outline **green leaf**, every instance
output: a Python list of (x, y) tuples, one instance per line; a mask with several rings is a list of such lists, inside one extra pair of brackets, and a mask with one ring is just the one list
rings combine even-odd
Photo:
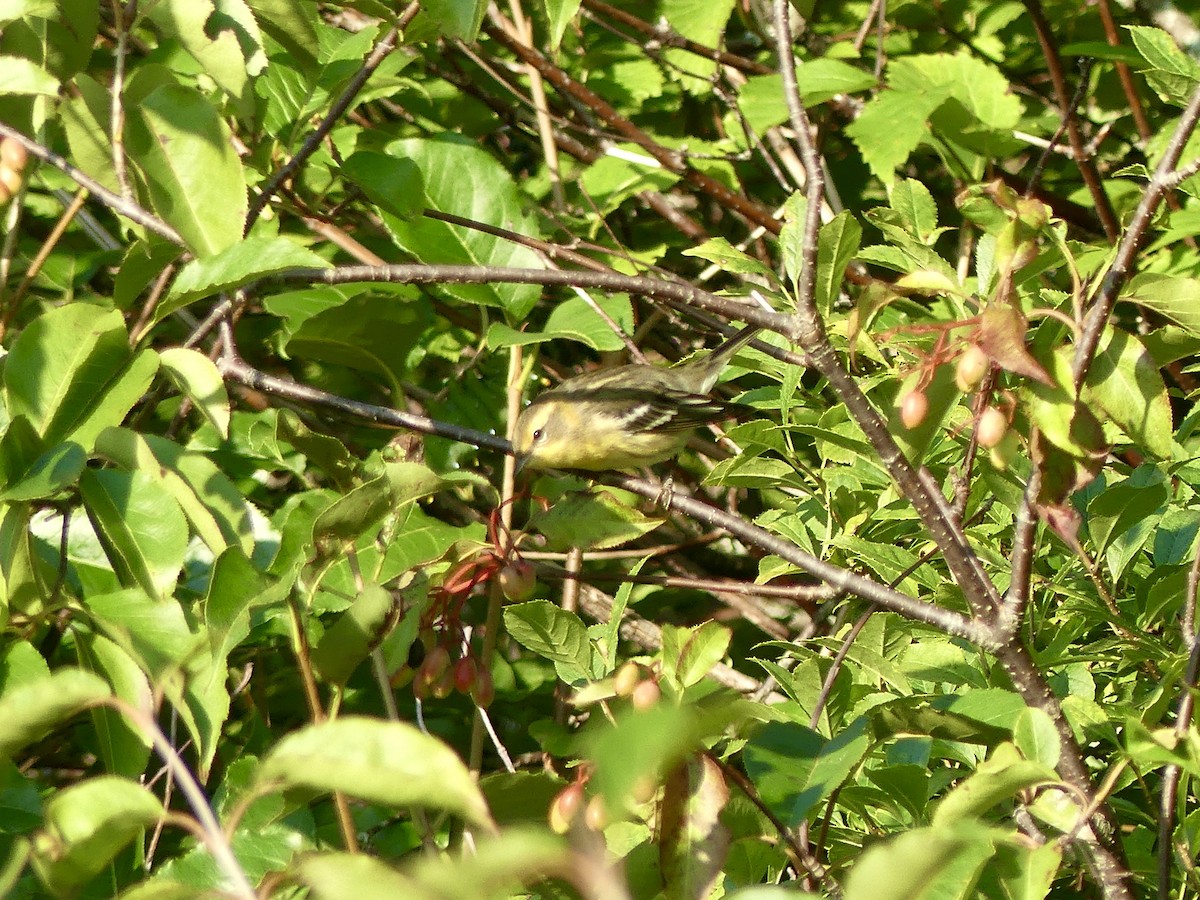
[(56, 10), (56, 0), (0, 0), (0, 24), (16, 21), (26, 17), (47, 17), (53, 15)]
[(505, 628), (508, 634), (528, 649), (553, 662), (560, 679), (569, 684), (576, 685), (600, 678), (603, 673), (603, 665), (588, 635), (587, 628), (577, 615), (543, 599), (507, 606), (504, 610)]
[(476, 39), (487, 5), (486, 0), (427, 0), (422, 5), (422, 9), (436, 24), (442, 37), (472, 42)]
[(934, 826), (951, 826), (978, 817), (997, 804), (1013, 797), (1018, 791), (1048, 782), (1054, 783), (1059, 780), (1052, 767), (1043, 763), (1025, 759), (1012, 744), (1000, 744), (973, 774), (954, 787), (938, 804), (933, 821)]
[[(425, 207), (540, 238), (536, 221), (524, 212), (520, 195), (510, 173), (477, 144), (452, 135), (434, 139), (407, 139), (388, 145), (388, 153), (414, 162), (421, 172)], [(425, 263), (501, 266), (505, 267), (544, 268), (542, 261), (530, 248), (475, 230), (422, 217), (407, 221), (384, 211), (383, 217), (399, 247)], [(442, 285), (440, 289), (460, 300), (504, 309), (512, 323), (523, 321), (541, 293), (537, 286), (495, 283), (483, 285)]]
[(241, 161), (232, 145), (229, 129), (205, 96), (193, 88), (169, 84), (154, 89), (136, 105), (126, 107), (126, 146), (130, 159), (144, 180), (148, 204), (161, 218), (176, 229), (197, 257), (210, 257), (241, 241), (248, 203)]
[(195, 300), (228, 292), (252, 282), (295, 268), (330, 268), (326, 260), (294, 241), (283, 237), (252, 236), (232, 244), (214, 255), (194, 260), (186, 264), (175, 278), (168, 296), (155, 312), (156, 322)]
[(1057, 765), (1061, 754), (1061, 739), (1049, 715), (1042, 710), (1031, 706), (1023, 711), (1014, 728), (1013, 737), (1015, 746), (1025, 758), (1052, 769)]
[(1193, 278), (1153, 273), (1141, 273), (1130, 280), (1125, 290), (1118, 299), (1143, 306), (1174, 322), (1193, 336), (1200, 336), (1200, 281)]
[(243, 0), (163, 0), (148, 7), (147, 15), (167, 37), (176, 39), (195, 60), (203, 72), (234, 98), (240, 101), (248, 101), (251, 78), (259, 74), (268, 65), (257, 21)]
[(717, 663), (723, 659), (728, 650), (733, 635), (729, 629), (713, 621), (708, 621), (692, 629), (684, 629), (665, 625), (662, 631), (664, 668), (682, 687), (688, 687), (701, 681)]
[(750, 274), (766, 279), (768, 283), (777, 284), (778, 280), (774, 270), (757, 259), (736, 248), (724, 238), (717, 237), (708, 239), (698, 247), (688, 248), (682, 251), (684, 256), (692, 256), (704, 259), (718, 266), (726, 272), (733, 274)]
[(367, 198), (382, 210), (402, 220), (408, 220), (420, 215), (425, 205), (425, 196), (422, 183), (421, 171), (411, 159), (369, 151), (359, 151), (346, 158), (341, 167), (341, 174), (362, 189)]
[[(4, 382), (11, 416), (24, 415), (50, 446), (71, 439), (89, 451), (97, 434), (106, 426), (118, 424), (146, 390), (157, 366), (157, 355), (148, 350), (132, 356), (120, 313), (84, 303), (73, 303), (42, 314), (19, 334), (4, 366)], [(46, 359), (54, 359), (55, 365), (45, 365)]]
[(396, 622), (392, 614), (397, 608), (391, 592), (377, 584), (366, 584), (348, 609), (341, 613), (333, 624), (327, 628), (312, 652), (312, 665), (327, 681), (337, 684), (345, 684), (358, 666), (382, 640), (388, 627)]
[[(737, 0), (664, 0), (657, 10), (670, 24), (676, 32), (703, 46), (713, 47), (718, 46)], [(685, 50), (668, 47), (663, 53), (672, 74), (679, 78), (681, 73), (691, 76), (682, 79), (685, 88), (694, 92), (706, 91), (711, 88), (707, 80), (716, 72), (717, 64), (715, 60), (693, 54)]]
[(896, 211), (908, 233), (923, 243), (931, 243), (939, 231), (937, 227), (938, 219), (936, 204), (926, 185), (914, 179), (902, 179), (892, 187), (889, 196), (890, 207)]
[(296, 876), (300, 883), (307, 887), (316, 900), (392, 900), (398, 896), (415, 900), (441, 900), (442, 894), (421, 886), (410, 876), (402, 874), (382, 861), (366, 854), (358, 853), (323, 852), (303, 855), (296, 863)]
[(566, 28), (575, 17), (578, 12), (581, 0), (543, 0), (544, 8), (550, 31), (549, 42), (550, 49), (557, 49), (561, 41)]
[(1200, 76), (1200, 64), (1179, 49), (1172, 37), (1161, 29), (1142, 26), (1126, 26), (1133, 40), (1134, 46), (1149, 67), (1142, 70), (1154, 88), (1168, 100), (1178, 105), (1185, 105)]
[(288, 355), (299, 359), (323, 361), (365, 371), (383, 380), (394, 395), (403, 394), (401, 381), (407, 373), (406, 363), (409, 352), (421, 337), (430, 318), (427, 305), (420, 301), (408, 301), (399, 297), (360, 294), (348, 299), (341, 305), (318, 313), (306, 319), (287, 342), (285, 348)]
[(223, 438), (228, 438), (230, 415), (228, 395), (220, 372), (209, 357), (197, 351), (183, 347), (166, 348), (159, 355), (160, 366), (184, 395), (188, 397)]
[(1118, 329), (1106, 328), (1103, 334), (1084, 386), (1083, 397), (1086, 402), (1094, 403), (1128, 435), (1136, 445), (1160, 459), (1170, 459), (1173, 455), (1173, 434), (1172, 415), (1166, 387), (1157, 365), (1151, 358), (1138, 338)]
[(291, 587), (290, 581), (273, 579), (256, 569), (237, 547), (230, 547), (219, 556), (214, 563), (210, 583), (203, 604), (203, 619), (213, 661), (223, 668), (229, 655), (250, 633), (250, 616), (253, 611), (281, 604)]
[(188, 541), (188, 527), (182, 512), (172, 496), (151, 476), (142, 472), (124, 472), (112, 470), (87, 470), (79, 482), (85, 508), (104, 546), (110, 562), (126, 584), (135, 583), (153, 597), (170, 596), (182, 567)]
[(621, 545), (655, 529), (661, 524), (660, 520), (648, 518), (607, 491), (598, 490), (594, 493), (573, 493), (566, 496), (547, 511), (536, 514), (531, 521), (531, 527), (539, 531), (547, 538), (549, 549), (563, 551), (575, 546), (584, 549), (607, 549)]
[(919, 828), (901, 834), (894, 839), (873, 844), (855, 862), (845, 883), (845, 900), (966, 900), (973, 895), (971, 889), (984, 866), (993, 856), (994, 842), (1000, 835), (973, 823), (957, 823), (954, 828)]
[(30, 60), (20, 57), (0, 55), (0, 94), (37, 94), (51, 96), (57, 96), (59, 89), (59, 81), (47, 71)]
[(25, 746), (42, 738), (61, 722), (112, 694), (109, 687), (101, 678), (80, 669), (65, 668), (57, 670), (52, 674), (11, 687), (5, 686), (0, 693), (0, 721), (4, 721), (4, 728), (0, 730), (0, 756), (10, 757)]
[(45, 452), (34, 461), (28, 470), (11, 482), (0, 493), (0, 501), (10, 502), (49, 498), (75, 483), (86, 465), (86, 454), (81, 446), (73, 442), (65, 442)]
[(862, 235), (862, 228), (849, 212), (844, 211), (821, 227), (818, 244), (817, 274), (815, 299), (818, 309), (827, 314), (839, 294), (846, 267), (858, 251)]
[[(136, 709), (153, 709), (153, 695), (150, 683), (133, 658), (117, 644), (100, 634), (80, 629), (75, 632), (74, 641), (80, 667), (105, 679), (111, 685), (115, 695)], [(129, 723), (119, 711), (107, 705), (92, 708), (91, 715), (101, 758), (108, 773), (136, 779), (144, 772), (150, 757), (151, 739)]]
[(48, 888), (57, 893), (69, 893), (98, 875), (120, 851), (145, 829), (160, 821), (164, 814), (162, 804), (148, 789), (132, 781), (114, 776), (98, 776), (60, 791), (49, 800), (46, 807), (45, 843), (39, 842), (33, 859), (35, 869)]
[(309, 71), (316, 67), (320, 48), (317, 27), (318, 19), (313, 10), (300, 0), (247, 0), (247, 4), (254, 13), (255, 18), (262, 30), (284, 47), (302, 70)]
[[(593, 306), (578, 296), (568, 298), (553, 308), (542, 331), (519, 331), (501, 322), (493, 322), (486, 333), (485, 342), (489, 349), (537, 344), (559, 339), (577, 341), (603, 353), (624, 350), (625, 344), (621, 337)], [(593, 303), (626, 334), (633, 333), (635, 326), (632, 305), (626, 295), (596, 296)]]
[(177, 502), (196, 533), (214, 553), (220, 554), (228, 545), (239, 546), (246, 555), (253, 552), (255, 545), (250, 506), (228, 476), (203, 454), (187, 451), (171, 440), (122, 428), (109, 428), (96, 438), (96, 452), (126, 469), (140, 472), (157, 481)]
[(355, 798), (394, 807), (418, 806), (447, 811), (487, 830), (493, 826), (484, 799), (467, 767), (446, 744), (408, 724), (349, 716), (306, 727), (283, 738), (264, 758), (258, 776), (259, 789), (265, 791), (281, 787), (344, 793)]
[(758, 787), (763, 800), (790, 825), (797, 825), (804, 821), (811, 809), (841, 785), (866, 755), (872, 743), (865, 718), (860, 717), (833, 738), (828, 740), (809, 728), (794, 723), (770, 722), (750, 739), (744, 751), (744, 762), (747, 773)]

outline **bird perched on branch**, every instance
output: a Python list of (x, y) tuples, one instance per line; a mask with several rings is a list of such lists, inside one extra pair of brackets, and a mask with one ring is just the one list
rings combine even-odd
[(521, 412), (512, 436), (518, 468), (570, 468), (596, 471), (641, 467), (667, 459), (683, 448), (693, 428), (730, 414), (731, 405), (709, 396), (720, 374), (736, 353), (762, 329), (751, 324), (702, 357), (673, 367), (630, 364), (573, 377), (540, 394)]

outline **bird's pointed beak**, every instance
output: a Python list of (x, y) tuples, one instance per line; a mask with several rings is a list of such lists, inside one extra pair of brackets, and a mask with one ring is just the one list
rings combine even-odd
[(515, 464), (514, 475), (520, 474), (530, 460), (530, 453), (514, 453)]

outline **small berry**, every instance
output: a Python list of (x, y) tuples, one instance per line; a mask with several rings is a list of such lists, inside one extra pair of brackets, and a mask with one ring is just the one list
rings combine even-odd
[(928, 409), (928, 399), (925, 393), (919, 390), (913, 390), (906, 394), (902, 400), (900, 417), (902, 422), (907, 429), (913, 429), (919, 426), (925, 419)]
[(474, 683), (471, 688), (470, 693), (471, 698), (479, 708), (484, 709), (489, 708), (495, 698), (495, 684), (491, 672), (486, 669), (479, 669)]
[(654, 707), (661, 698), (661, 691), (657, 683), (651, 678), (638, 683), (631, 696), (631, 703), (635, 709), (644, 710)]
[(24, 145), (10, 137), (5, 137), (0, 143), (0, 163), (18, 172), (24, 169), (27, 161), (28, 153)]
[(536, 576), (533, 566), (528, 562), (521, 560), (516, 560), (502, 567), (499, 574), (499, 580), (502, 592), (509, 601), (524, 601), (532, 598), (536, 585)]
[(575, 782), (566, 787), (556, 796), (551, 805), (548, 816), (550, 826), (557, 834), (564, 834), (568, 832), (572, 823), (578, 815), (583, 804), (584, 798), (583, 784)]
[(609, 822), (609, 815), (605, 804), (601, 796), (597, 795), (591, 798), (586, 807), (584, 820), (589, 829), (596, 831), (602, 831)]
[(976, 439), (979, 445), (985, 448), (993, 448), (999, 445), (1007, 432), (1008, 424), (1006, 417), (999, 409), (993, 406), (988, 406), (980, 416), (976, 431)]
[(959, 358), (956, 369), (956, 385), (961, 392), (969, 393), (979, 386), (990, 367), (990, 359), (982, 348), (975, 344), (970, 344)]
[(642, 668), (637, 663), (630, 661), (621, 666), (617, 671), (614, 677), (613, 687), (615, 695), (619, 697), (630, 697), (643, 678)]
[(460, 658), (453, 667), (453, 679), (455, 689), (460, 693), (467, 694), (473, 689), (478, 675), (478, 665), (475, 659), (470, 655)]

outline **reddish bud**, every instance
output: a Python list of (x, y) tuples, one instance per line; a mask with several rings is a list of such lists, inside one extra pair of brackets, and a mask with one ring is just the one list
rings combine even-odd
[(475, 681), (470, 690), (470, 696), (477, 706), (482, 709), (488, 708), (495, 699), (495, 684), (491, 672), (486, 669), (479, 669), (476, 676)]
[(454, 688), (460, 693), (467, 694), (473, 688), (478, 675), (478, 666), (476, 661), (473, 657), (468, 655), (461, 658), (454, 664), (453, 671)]

